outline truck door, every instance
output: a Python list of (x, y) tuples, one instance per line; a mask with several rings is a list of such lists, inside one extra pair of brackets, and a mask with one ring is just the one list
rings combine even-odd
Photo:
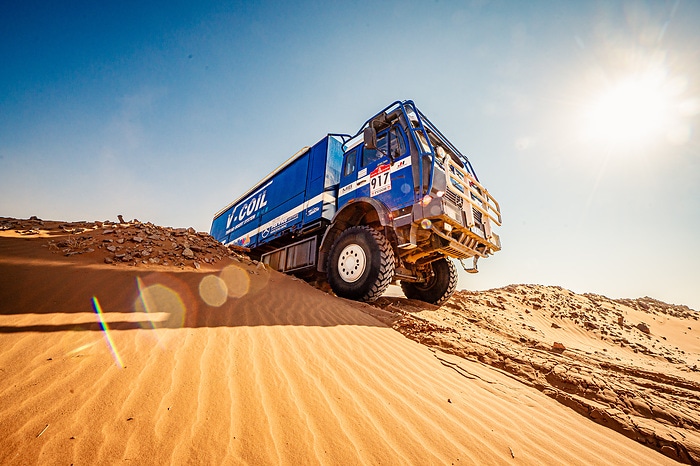
[(356, 198), (357, 183), (357, 179), (358, 154), (360, 147), (358, 146), (346, 152), (344, 156), (342, 170), (341, 168), (338, 196), (338, 211), (348, 202), (352, 199)]
[(382, 202), (393, 211), (413, 204), (414, 191), (410, 157), (406, 136), (403, 130), (398, 126), (380, 131), (377, 135), (377, 149), (367, 149), (362, 145), (357, 146), (346, 153), (341, 174), (338, 205), (339, 209), (352, 199), (360, 197), (372, 197)]
[(410, 157), (406, 148), (408, 147), (403, 130), (398, 125), (378, 133), (377, 138), (377, 150), (372, 150), (363, 147), (361, 160), (358, 175), (358, 180), (366, 178), (366, 183), (358, 186), (357, 195), (375, 198), (383, 203), (393, 211), (413, 204), (413, 187)]

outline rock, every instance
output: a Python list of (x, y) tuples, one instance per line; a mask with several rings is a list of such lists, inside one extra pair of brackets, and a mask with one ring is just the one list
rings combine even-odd
[(637, 329), (646, 334), (650, 334), (650, 330), (648, 324), (644, 323), (645, 322), (640, 322), (636, 327)]
[(186, 247), (182, 253), (182, 256), (189, 259), (194, 258), (194, 253), (191, 249), (187, 248)]
[(584, 324), (585, 327), (590, 330), (594, 330), (599, 328), (600, 327), (596, 324), (590, 321), (585, 321)]
[(107, 246), (106, 249), (110, 252), (115, 252), (117, 248), (115, 246), (111, 245), (109, 246)]
[(194, 260), (193, 265), (195, 268), (196, 269), (200, 269), (200, 265), (196, 260), (195, 262)]
[(110, 257), (105, 257), (104, 260), (105, 263), (107, 264), (111, 264), (115, 261)]
[(143, 240), (143, 238), (139, 236), (136, 236), (132, 238), (132, 242), (133, 241), (137, 243), (141, 243)]
[(660, 451), (665, 455), (671, 458), (675, 459), (679, 457), (677, 452), (675, 448), (673, 446), (669, 445), (663, 445)]
[(557, 353), (562, 353), (566, 348), (564, 344), (560, 342), (554, 342), (552, 346), (552, 351), (559, 352)]
[(560, 329), (561, 328), (557, 323), (553, 322), (552, 321), (551, 327), (556, 329)]

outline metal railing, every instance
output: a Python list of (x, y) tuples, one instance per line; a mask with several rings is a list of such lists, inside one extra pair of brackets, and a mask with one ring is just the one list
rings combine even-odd
[(499, 204), (486, 188), (479, 183), (474, 176), (454, 162), (449, 155), (445, 159), (446, 174), (449, 180), (448, 186), (451, 184), (462, 187), (462, 190), (453, 191), (475, 209), (485, 215), (497, 225), (501, 226), (502, 221)]

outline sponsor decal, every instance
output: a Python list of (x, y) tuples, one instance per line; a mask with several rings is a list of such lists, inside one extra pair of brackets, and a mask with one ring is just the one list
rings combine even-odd
[(378, 169), (387, 170), (387, 165), (389, 168), (385, 178), (374, 180), (375, 185), (370, 184), (370, 197), (391, 190), (391, 183), (390, 174), (411, 166), (411, 160), (410, 156), (407, 156), (402, 159), (395, 161), (392, 165), (384, 164), (378, 167), (368, 176), (366, 168), (359, 171), (357, 181), (351, 182), (344, 186), (340, 187), (339, 192), (339, 198), (358, 189), (365, 186), (368, 179), (372, 184), (372, 175), (376, 174)]
[(237, 246), (247, 247), (251, 242), (251, 236), (248, 234), (244, 235), (246, 236), (237, 239), (233, 241), (233, 244)]
[[(232, 211), (228, 216), (227, 221), (227, 234), (239, 228), (255, 218), (255, 214), (261, 209), (267, 205), (266, 195), (268, 190), (263, 191), (234, 207)], [(231, 226), (234, 220), (238, 222), (232, 229)]]
[(410, 157), (404, 157), (404, 158), (396, 162), (395, 163), (392, 167), (392, 171), (396, 171), (401, 169), (410, 165)]
[(339, 196), (342, 196), (348, 193), (353, 191), (356, 187), (356, 183), (352, 182), (340, 188), (339, 192)]
[(390, 164), (383, 164), (376, 167), (370, 174), (370, 196), (372, 197), (391, 190), (391, 176), (390, 178), (391, 168)]
[[(260, 235), (259, 239), (265, 239), (276, 233), (278, 233), (288, 227), (290, 223), (299, 219), (301, 213), (306, 209), (312, 212), (320, 210), (320, 207), (314, 205), (323, 202), (324, 208), (329, 205), (335, 205), (336, 197), (328, 193), (321, 193), (313, 198), (293, 208), (261, 226), (254, 228), (250, 231), (235, 239), (231, 243), (237, 245), (247, 245), (251, 243), (251, 238), (258, 234)], [(252, 215), (243, 220), (227, 231), (227, 234), (243, 226), (257, 217)], [(243, 204), (248, 204), (248, 200)], [(308, 206), (316, 206), (310, 208)]]

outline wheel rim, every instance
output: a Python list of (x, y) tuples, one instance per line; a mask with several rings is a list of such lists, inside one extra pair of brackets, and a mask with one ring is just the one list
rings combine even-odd
[(367, 265), (365, 252), (358, 244), (352, 244), (345, 247), (341, 252), (339, 257), (337, 266), (340, 277), (346, 282), (351, 283), (355, 282), (360, 279), (365, 270)]

